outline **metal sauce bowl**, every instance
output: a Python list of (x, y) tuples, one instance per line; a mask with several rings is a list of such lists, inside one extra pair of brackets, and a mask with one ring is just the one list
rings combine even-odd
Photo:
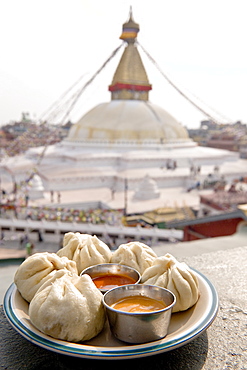
[[(167, 289), (152, 285), (133, 284), (118, 287), (110, 290), (104, 295), (103, 300), (111, 330), (115, 336), (117, 338), (125, 342), (132, 343), (144, 343), (161, 339), (167, 335), (169, 325), (173, 306), (175, 305), (176, 299), (175, 295)], [(114, 308), (110, 306), (123, 297), (141, 295), (162, 301), (168, 306), (163, 309), (158, 311), (139, 313), (134, 313), (126, 312), (114, 309)]]
[[(107, 263), (103, 264), (99, 264), (91, 266), (82, 271), (80, 275), (87, 274), (93, 279), (94, 278), (106, 275), (111, 275), (109, 274), (117, 275), (121, 275), (132, 278), (133, 279), (135, 283), (133, 284), (137, 284), (141, 281), (141, 276), (139, 272), (133, 268), (128, 266), (115, 263)], [(103, 289), (99, 289), (103, 294), (107, 292), (109, 290)]]

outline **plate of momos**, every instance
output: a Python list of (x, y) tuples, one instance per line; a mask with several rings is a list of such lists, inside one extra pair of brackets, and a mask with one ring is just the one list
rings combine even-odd
[[(171, 350), (187, 343), (209, 326), (217, 315), (218, 305), (218, 298), (216, 290), (212, 284), (206, 277), (183, 262), (179, 262), (175, 257), (168, 253), (163, 256), (157, 256), (150, 246), (138, 241), (121, 244), (114, 252), (98, 237), (87, 234), (69, 232), (64, 235), (62, 248), (56, 253), (43, 252), (34, 254), (26, 259), (18, 268), (14, 277), (14, 282), (7, 291), (4, 298), (4, 309), (6, 316), (15, 329), (26, 338), (39, 345), (53, 351), (75, 356), (89, 358), (130, 358), (149, 355)], [(92, 280), (89, 275), (80, 275), (82, 271), (88, 267), (104, 263), (115, 263), (129, 266), (137, 270), (141, 276), (140, 284), (148, 284), (160, 286), (168, 289), (176, 295), (176, 304), (173, 309), (168, 335), (161, 340), (143, 344), (127, 345), (114, 337), (110, 329), (102, 301), (103, 296)]]

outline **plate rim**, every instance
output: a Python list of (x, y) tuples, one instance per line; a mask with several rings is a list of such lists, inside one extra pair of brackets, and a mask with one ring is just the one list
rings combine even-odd
[(40, 332), (40, 336), (25, 326), (18, 318), (12, 303), (13, 296), (17, 289), (14, 282), (12, 283), (5, 293), (3, 305), (5, 315), (12, 326), (17, 332), (31, 342), (39, 346), (57, 353), (78, 357), (93, 359), (125, 359), (143, 357), (169, 351), (182, 346), (194, 339), (209, 327), (217, 316), (219, 305), (219, 301), (217, 292), (211, 281), (203, 274), (195, 269), (190, 267), (204, 282), (209, 290), (210, 291), (212, 300), (210, 308), (205, 317), (199, 325), (180, 336), (179, 339), (172, 339), (166, 342), (160, 343), (160, 341), (150, 342), (150, 345), (146, 344), (134, 345), (126, 345), (125, 350), (121, 349), (123, 347), (111, 347), (83, 345), (75, 343), (73, 343), (73, 346), (68, 342), (52, 338)]

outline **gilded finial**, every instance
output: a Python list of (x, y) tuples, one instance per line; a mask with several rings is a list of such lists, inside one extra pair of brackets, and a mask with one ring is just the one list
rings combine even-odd
[(138, 24), (133, 20), (132, 7), (131, 5), (130, 7), (129, 16), (129, 20), (125, 23), (123, 25), (122, 33), (120, 37), (120, 39), (121, 39), (129, 43), (134, 43), (138, 33), (140, 29)]

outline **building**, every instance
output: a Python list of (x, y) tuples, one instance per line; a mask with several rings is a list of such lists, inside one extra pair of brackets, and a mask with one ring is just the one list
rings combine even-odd
[(188, 130), (189, 136), (200, 145), (204, 146), (233, 151), (239, 152), (242, 159), (247, 157), (242, 153), (246, 153), (247, 141), (247, 126), (238, 120), (236, 123), (224, 124), (220, 124), (213, 122), (210, 120), (206, 120), (201, 122), (200, 128), (196, 129), (192, 129)]

